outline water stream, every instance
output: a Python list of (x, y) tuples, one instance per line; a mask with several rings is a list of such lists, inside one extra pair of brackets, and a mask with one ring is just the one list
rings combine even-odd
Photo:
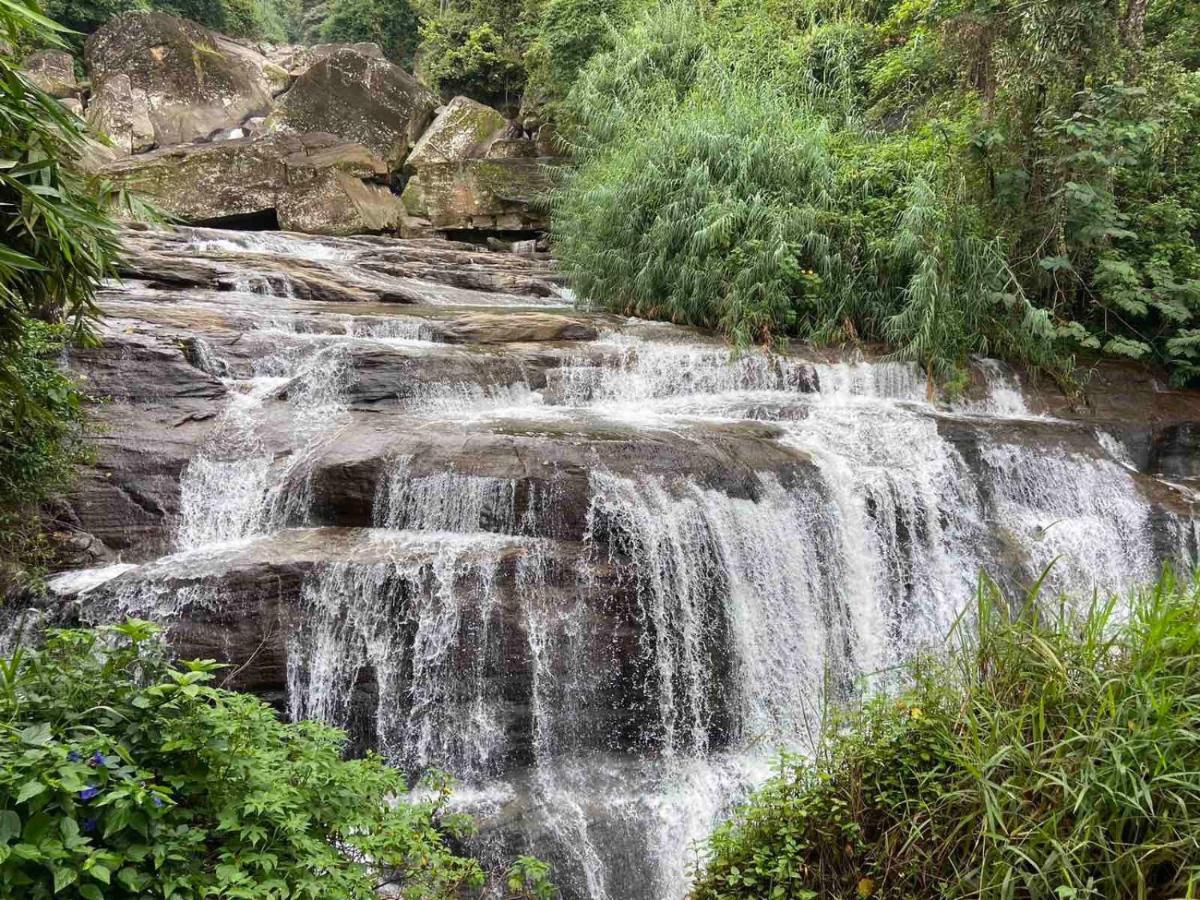
[[(314, 479), (322, 477), (323, 458), (368, 433), (406, 446), (379, 452), (370, 517), (353, 554), (331, 554), (307, 571), (286, 626), (287, 713), (346, 726), (408, 771), (445, 768), (460, 780), (459, 803), (481, 816), (480, 852), (497, 861), (526, 850), (550, 859), (566, 897), (679, 899), (686, 892), (694, 845), (769, 771), (776, 751), (808, 747), (823, 706), (871, 685), (876, 674), (941, 641), (970, 598), (979, 571), (1028, 584), (1055, 558), (1054, 585), (1062, 588), (1120, 587), (1151, 575), (1164, 558), (1155, 512), (1115, 438), (1061, 425), (1070, 441), (1031, 444), (1017, 425), (1058, 428), (1031, 412), (1012, 373), (992, 360), (976, 364), (985, 390), (950, 406), (932, 401), (920, 371), (906, 364), (736, 352), (684, 331), (639, 336), (637, 323), (603, 323), (598, 339), (553, 348), (552, 358), (491, 383), (437, 378), (438, 367), (369, 411), (354, 405), (357, 366), (365, 354), (427, 354), (432, 361), (452, 353), (416, 311), (322, 312), (280, 283), (246, 278), (244, 304), (253, 338), (274, 349), (246, 363), (204, 342), (196, 365), (228, 386), (228, 403), (182, 474), (174, 554), (145, 566), (63, 575), (57, 589), (115, 598), (120, 610), (174, 621), (196, 603), (220, 604), (220, 566), (267, 540), (320, 540)], [(509, 436), (583, 460), (534, 478), (536, 454), (483, 475), (413, 455), (414, 436)], [(347, 264), (347, 249), (285, 235), (207, 234), (188, 245), (194, 255), (266, 253)], [(1170, 521), (1181, 557), (1197, 544), (1193, 519)], [(683, 462), (665, 470), (635, 456), (665, 446)], [(177, 582), (201, 560), (216, 587)], [(728, 440), (762, 455), (763, 465), (726, 449)], [(481, 366), (507, 351), (484, 347)]]

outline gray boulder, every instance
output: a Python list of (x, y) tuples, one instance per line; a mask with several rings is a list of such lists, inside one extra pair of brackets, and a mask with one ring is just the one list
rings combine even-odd
[(537, 231), (549, 227), (544, 200), (553, 185), (553, 170), (564, 161), (555, 157), (538, 158), (536, 142), (523, 136), (521, 129), (494, 109), (464, 97), (457, 97), (444, 107), (409, 155), (404, 167), (410, 176), (402, 197), (410, 216), (430, 222), (431, 228), (443, 230), (492, 230)]
[(277, 48), (269, 55), (270, 60), (288, 72), (292, 79), (300, 77), (313, 65), (331, 56), (341, 50), (348, 49), (370, 58), (383, 59), (384, 55), (378, 44), (371, 42), (358, 42), (356, 43), (325, 43), (308, 46), (291, 45)]
[(498, 159), (472, 159), (456, 163), (438, 163), (421, 166), (409, 180), (401, 197), (407, 210), (414, 217), (428, 220), (436, 230), (502, 230), (521, 231), (542, 230), (548, 227), (549, 221), (545, 201), (553, 185), (553, 172), (564, 160), (553, 158), (502, 158)]
[(324, 131), (333, 133), (345, 140), (361, 144), (385, 162), (393, 170), (398, 169), (429, 123), (438, 104), (435, 96), (422, 84), (397, 65), (344, 47), (312, 65), (279, 100), (267, 123), (272, 130), (296, 132)]
[(125, 155), (139, 153), (154, 146), (156, 142), (154, 126), (150, 116), (150, 105), (145, 91), (134, 87), (129, 74), (119, 73), (105, 78), (96, 85), (89, 104), (87, 119), (89, 128), (96, 134), (107, 136), (113, 150)]
[(340, 140), (331, 134), (278, 134), (259, 139), (246, 138), (168, 148), (137, 156), (117, 159), (100, 165), (98, 171), (110, 180), (145, 193), (162, 209), (190, 222), (225, 222), (255, 218), (287, 230), (334, 235), (399, 228), (405, 216), (401, 202), (385, 187), (369, 181), (386, 174), (387, 166), (362, 146)]
[(487, 145), (497, 136), (507, 129), (508, 123), (498, 111), (461, 95), (455, 98), (439, 112), (435, 120), (420, 138), (406, 162), (407, 168), (414, 169), (430, 164), (460, 162), (485, 155)]
[[(90, 118), (96, 128), (112, 136), (123, 150), (126, 134), (139, 135), (146, 120), (151, 124), (154, 145), (169, 146), (201, 139), (219, 130), (235, 127), (248, 117), (266, 112), (271, 104), (272, 92), (261, 67), (248, 57), (248, 47), (233, 53), (229, 42), (195, 23), (161, 13), (133, 12), (119, 15), (89, 37), (85, 45), (85, 58), (95, 93)], [(143, 140), (132, 140), (130, 153), (148, 146)], [(119, 85), (108, 88), (115, 79)]]
[(23, 62), (23, 71), (27, 78), (43, 91), (55, 98), (62, 99), (81, 96), (84, 87), (76, 81), (74, 67), (74, 60), (70, 53), (60, 50), (48, 49), (32, 52)]

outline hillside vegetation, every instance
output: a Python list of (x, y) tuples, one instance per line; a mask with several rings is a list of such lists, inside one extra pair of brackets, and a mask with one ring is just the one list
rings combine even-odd
[(559, 251), (582, 296), (608, 309), (720, 328), (740, 341), (801, 337), (833, 342), (876, 341), (950, 379), (969, 353), (989, 353), (1068, 373), (1074, 360), (1106, 356), (1143, 360), (1167, 368), (1176, 384), (1194, 383), (1200, 373), (1200, 259), (1196, 248), (1198, 60), (1195, 5), (1164, 2), (1069, 0), (770, 0), (764, 2), (665, 0), (633, 14), (583, 70), (565, 102), (563, 126), (582, 165), (557, 202), (555, 228)]

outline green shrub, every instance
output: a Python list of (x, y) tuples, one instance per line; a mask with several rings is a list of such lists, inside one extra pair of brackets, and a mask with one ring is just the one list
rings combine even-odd
[(781, 773), (710, 839), (708, 863), (699, 876), (694, 898), (931, 898), (953, 897), (1086, 898), (1163, 900), (1196, 896), (1200, 874), (1200, 583), (1180, 583), (1169, 574), (1129, 600), (1096, 601), (1085, 609), (1031, 599), (1015, 618), (993, 585), (981, 586), (974, 631), (961, 624), (950, 656), (923, 659), (911, 669), (912, 686), (840, 715), (830, 723), (812, 761), (786, 760)]
[[(57, 371), (55, 358), (68, 340), (86, 338), (89, 320), (98, 313), (92, 299), (100, 280), (115, 275), (119, 248), (115, 227), (106, 213), (111, 192), (81, 176), (74, 164), (83, 140), (82, 124), (55, 100), (33, 87), (17, 72), (13, 56), (0, 53), (0, 570), (15, 558), (27, 558), (38, 550), (37, 505), (64, 482), (77, 452), (80, 416), (78, 395), (69, 381)], [(61, 31), (32, 8), (15, 4), (0, 7), (0, 38), (15, 47), (60, 42)]]
[(149, 0), (46, 0), (43, 5), (45, 14), (56, 22), (78, 33), (69, 37), (70, 48), (78, 53), (82, 48), (84, 37), (97, 29), (112, 18), (124, 12), (133, 11), (143, 11), (150, 8)]
[(387, 58), (396, 64), (408, 67), (412, 65), (413, 57), (420, 38), (420, 24), (417, 14), (407, 0), (333, 0), (329, 5), (327, 16), (320, 27), (320, 39), (330, 42), (357, 42), (368, 41), (378, 43)]
[[(974, 353), (997, 353), (1041, 365), (1058, 365), (1049, 316), (1032, 308), (1005, 260), (1004, 245), (989, 237), (962, 175), (944, 163), (947, 143), (966, 145), (965, 130), (958, 122), (901, 136), (867, 134), (839, 126), (852, 118), (828, 115), (831, 107), (845, 109), (840, 76), (831, 70), (818, 78), (813, 55), (806, 76), (772, 84), (747, 48), (760, 38), (743, 29), (733, 46), (719, 44), (697, 5), (667, 0), (621, 34), (612, 49), (593, 58), (569, 98), (568, 134), (582, 165), (559, 189), (553, 219), (556, 248), (583, 302), (625, 313), (720, 329), (739, 343), (797, 337), (836, 342), (887, 341), (896, 357), (917, 362), (947, 381)], [(856, 32), (818, 32), (839, 48), (856, 43)]]
[(512, 112), (518, 107), (527, 78), (524, 55), (533, 38), (534, 26), (542, 0), (527, 0), (511, 3), (500, 0), (455, 0), (443, 4), (422, 23), (417, 65), (419, 73), (446, 98), (463, 95)]
[(48, 550), (42, 542), (39, 508), (55, 491), (70, 482), (74, 464), (84, 456), (82, 398), (76, 384), (59, 368), (59, 358), (65, 345), (66, 328), (30, 319), (25, 325), (23, 337), (9, 361), (10, 369), (19, 382), (16, 391), (0, 391), (0, 559), (20, 560), (37, 567)]
[(230, 36), (283, 43), (298, 38), (300, 9), (297, 0), (46, 0), (45, 11), (48, 16), (78, 33), (70, 36), (71, 48), (77, 52), (81, 50), (84, 37), (102, 26), (118, 14), (129, 11), (155, 10), (188, 19)]
[[(19, 651), (0, 665), (0, 880), (6, 896), (29, 898), (108, 898), (158, 896), (166, 898), (375, 898), (378, 884), (399, 884), (407, 897), (451, 897), (484, 881), (479, 864), (452, 851), (448, 842), (465, 833), (470, 821), (443, 811), (448, 787), (442, 778), (428, 800), (406, 800), (404, 778), (375, 756), (346, 761), (343, 733), (312, 722), (285, 724), (259, 699), (213, 687), (216, 664), (201, 661), (172, 665), (149, 623), (131, 622), (99, 631), (52, 631), (42, 649)], [(513, 875), (534, 884), (539, 874), (526, 865)]]
[(629, 4), (623, 0), (546, 0), (542, 8), (533, 40), (525, 55), (525, 65), (529, 75), (529, 89), (535, 91), (541, 99), (553, 103), (567, 96), (586, 63), (606, 45), (612, 27), (622, 17), (623, 9)]
[(825, 284), (840, 278), (839, 263), (822, 224), (830, 219), (828, 199), (832, 178), (826, 135), (820, 124), (799, 115), (784, 102), (733, 89), (715, 96), (693, 98), (671, 108), (670, 114), (644, 120), (635, 137), (613, 139), (616, 149), (585, 164), (560, 197), (555, 220), (556, 249), (579, 294), (589, 302), (627, 314), (719, 328), (739, 341), (768, 340), (794, 325)]

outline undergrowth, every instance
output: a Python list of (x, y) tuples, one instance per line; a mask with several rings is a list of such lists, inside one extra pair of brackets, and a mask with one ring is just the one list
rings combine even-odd
[(695, 900), (735, 898), (1145, 898), (1155, 900), (1200, 897), (1200, 582), (1179, 580), (1169, 573), (1131, 598), (1098, 599), (1085, 608), (1033, 597), (1015, 616), (992, 583), (981, 585), (973, 626), (958, 625), (949, 655), (925, 658), (913, 666), (911, 687), (840, 714), (831, 724), (811, 761), (786, 760), (780, 773), (710, 839), (708, 863), (698, 877)]

